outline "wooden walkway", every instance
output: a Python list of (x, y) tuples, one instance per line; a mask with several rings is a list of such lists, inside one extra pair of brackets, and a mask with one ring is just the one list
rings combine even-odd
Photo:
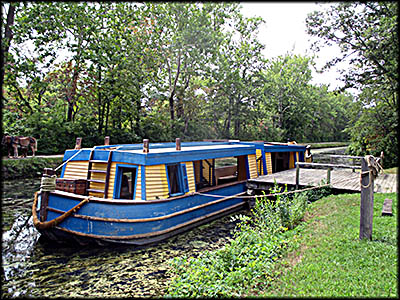
[[(331, 187), (334, 189), (352, 192), (361, 192), (360, 181), (360, 171), (355, 171), (344, 169), (333, 169), (331, 172)], [(296, 169), (292, 169), (280, 172), (269, 175), (264, 175), (253, 179), (249, 179), (247, 185), (248, 189), (263, 189), (265, 190), (274, 185), (274, 180), (281, 185), (287, 183), (288, 187), (295, 186), (296, 176)], [(321, 169), (316, 169), (300, 168), (300, 174), (299, 189), (308, 186), (316, 186), (320, 184), (323, 179), (326, 184), (327, 176), (327, 170)], [(374, 180), (374, 192), (383, 193), (397, 192), (397, 174), (381, 174)]]

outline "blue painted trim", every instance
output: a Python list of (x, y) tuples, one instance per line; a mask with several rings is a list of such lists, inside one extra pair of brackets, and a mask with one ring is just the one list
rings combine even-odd
[(299, 160), (300, 162), (304, 162), (305, 161), (304, 158), (304, 152), (299, 152)]
[(65, 171), (66, 167), (67, 164), (65, 164), (62, 168), (60, 178), (63, 178), (64, 176)]
[(267, 167), (266, 160), (265, 151), (262, 150), (262, 155), (263, 171), (263, 175), (266, 175), (268, 171), (267, 172)]
[(166, 175), (168, 186), (168, 194), (170, 194), (171, 189), (170, 182), (169, 178), (167, 165), (165, 165), (165, 169)]
[(117, 164), (116, 167), (116, 174), (114, 186), (113, 199), (119, 199), (121, 185), (122, 175), (121, 168), (129, 168), (136, 169), (136, 172), (134, 186), (133, 196), (132, 200), (135, 199), (136, 195), (136, 188), (138, 173), (138, 168), (139, 167), (130, 165), (124, 164)]
[(182, 181), (183, 189), (184, 193), (190, 192), (189, 191), (188, 176), (187, 175), (186, 164), (184, 163), (183, 162), (180, 166), (181, 171), (183, 176), (182, 177)]
[(141, 198), (142, 200), (146, 200), (146, 185), (145, 166), (142, 165), (141, 168)]
[(250, 179), (250, 174), (249, 165), (248, 156), (246, 155), (245, 159), (246, 169), (247, 179)]
[[(183, 167), (185, 167), (185, 173), (186, 171), (186, 166), (183, 164), (173, 163), (169, 163), (171, 164), (165, 164), (167, 178), (168, 184), (169, 193), (170, 197), (173, 197), (183, 195), (185, 194), (185, 187), (184, 180)], [(169, 165), (176, 165), (178, 168), (177, 173), (178, 179), (178, 183), (180, 192), (173, 194), (171, 194), (171, 188), (169, 179), (168, 168)], [(186, 180), (188, 186), (187, 177), (186, 175)]]
[(264, 151), (267, 152), (288, 152), (299, 151), (303, 151), (303, 149), (293, 148), (287, 148), (287, 146), (282, 147), (280, 146), (265, 146)]

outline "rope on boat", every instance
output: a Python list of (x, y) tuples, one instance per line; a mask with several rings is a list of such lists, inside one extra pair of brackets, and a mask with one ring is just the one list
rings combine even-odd
[(72, 214), (78, 211), (84, 204), (89, 202), (91, 196), (88, 197), (84, 199), (78, 204), (63, 214), (52, 220), (44, 222), (39, 221), (38, 217), (37, 216), (36, 208), (38, 199), (38, 193), (40, 192), (36, 192), (35, 195), (34, 202), (32, 206), (32, 210), (33, 222), (34, 226), (38, 229), (47, 229), (56, 226), (62, 222), (68, 217)]
[(57, 176), (55, 175), (51, 175), (53, 176), (44, 176), (41, 178), (41, 182), (40, 191), (54, 191), (56, 188), (56, 180)]

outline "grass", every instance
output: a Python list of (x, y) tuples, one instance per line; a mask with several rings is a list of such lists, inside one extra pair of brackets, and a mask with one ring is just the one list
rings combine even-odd
[[(373, 231), (372, 241), (359, 241), (360, 199), (360, 194), (329, 196), (312, 203), (303, 223), (293, 230), (289, 231), (290, 237), (290, 251), (275, 266), (273, 273), (279, 275), (266, 286), (260, 286), (252, 291), (248, 296), (278, 297), (398, 297), (397, 278), (397, 194), (374, 194), (374, 202)], [(392, 199), (394, 216), (380, 216), (385, 197)]]
[(397, 174), (398, 172), (398, 167), (392, 167), (394, 168), (384, 169), (384, 172), (387, 174)]
[(29, 178), (40, 177), (43, 172), (44, 168), (54, 168), (58, 166), (62, 163), (63, 157), (29, 157), (31, 158), (7, 159), (2, 159), (2, 172), (3, 180), (9, 180), (16, 179)]

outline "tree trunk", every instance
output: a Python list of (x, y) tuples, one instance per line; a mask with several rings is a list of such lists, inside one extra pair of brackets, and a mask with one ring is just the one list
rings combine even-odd
[[(1, 51), (1, 60), (3, 63), (3, 65), (0, 70), (0, 82), (2, 83), (4, 82), (5, 68), (7, 60), (7, 56), (13, 35), (13, 33), (11, 29), (14, 23), (15, 13), (15, 6), (13, 3), (9, 3), (9, 9), (7, 15), (7, 19), (5, 27), (5, 34), (3, 42), (2, 40)], [(3, 4), (0, 5), (4, 8)], [(3, 11), (3, 8), (1, 8), (1, 11)], [(3, 98), (3, 94), (1, 97)]]

